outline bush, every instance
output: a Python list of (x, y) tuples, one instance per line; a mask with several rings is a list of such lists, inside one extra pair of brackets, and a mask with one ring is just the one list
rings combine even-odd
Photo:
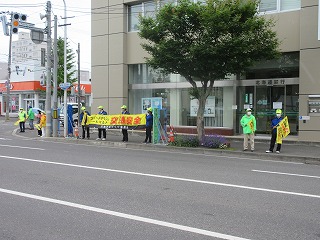
[(174, 141), (169, 143), (170, 146), (187, 147), (198, 147), (200, 144), (198, 138), (194, 136), (175, 136), (175, 140)]
[(200, 144), (204, 147), (213, 148), (217, 148), (226, 149), (226, 148), (230, 147), (230, 143), (228, 143), (224, 136), (218, 135), (206, 135), (203, 139), (202, 143)]

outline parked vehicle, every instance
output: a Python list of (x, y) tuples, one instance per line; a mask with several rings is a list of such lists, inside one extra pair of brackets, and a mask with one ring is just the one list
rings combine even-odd
[[(76, 126), (78, 121), (78, 115), (79, 111), (78, 107), (78, 103), (69, 103), (67, 104), (72, 106), (72, 112), (73, 126)], [(64, 125), (64, 105), (63, 103), (59, 109), (60, 117), (59, 115), (59, 120), (61, 123), (63, 127)], [(80, 103), (80, 109), (82, 105)]]

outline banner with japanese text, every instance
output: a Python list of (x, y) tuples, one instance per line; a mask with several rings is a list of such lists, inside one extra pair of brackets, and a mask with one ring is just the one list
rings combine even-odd
[(280, 144), (282, 144), (282, 139), (288, 136), (290, 132), (290, 129), (287, 116), (278, 124), (277, 131), (277, 137), (276, 142)]
[(88, 116), (87, 123), (87, 125), (99, 127), (110, 128), (131, 128), (139, 126), (143, 126), (146, 125), (146, 115), (144, 114), (129, 115), (125, 114), (111, 115), (103, 115), (98, 114), (94, 115)]

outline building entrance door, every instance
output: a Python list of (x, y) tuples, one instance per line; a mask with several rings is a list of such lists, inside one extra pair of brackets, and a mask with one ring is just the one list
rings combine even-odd
[(256, 95), (255, 104), (256, 108), (255, 111), (255, 115), (257, 122), (257, 133), (270, 133), (271, 131), (270, 126), (272, 118), (275, 116), (275, 109), (284, 109), (285, 95), (285, 86), (256, 86)]

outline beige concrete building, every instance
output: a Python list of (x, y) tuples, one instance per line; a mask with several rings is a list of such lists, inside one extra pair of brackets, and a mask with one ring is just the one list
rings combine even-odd
[[(318, 0), (261, 0), (259, 11), (266, 17), (273, 17), (276, 21), (275, 29), (281, 41), (281, 47), (282, 57), (278, 60), (258, 63), (247, 71), (246, 75), (240, 80), (227, 79), (215, 82), (214, 93), (208, 99), (205, 116), (205, 125), (207, 130), (212, 129), (221, 132), (237, 134), (242, 133), (238, 123), (246, 108), (251, 107), (257, 119), (257, 133), (270, 133), (270, 123), (276, 108), (281, 108), (289, 120), (292, 134), (299, 135), (299, 140), (314, 141), (320, 141), (320, 63), (320, 46), (318, 38)], [(131, 0), (92, 0), (92, 84), (93, 104), (92, 113), (98, 105), (104, 105), (109, 114), (119, 113), (121, 104), (128, 104), (130, 113), (141, 113), (148, 106), (163, 108), (167, 110), (169, 124), (186, 129), (195, 129), (197, 102), (191, 99), (187, 89), (191, 87), (182, 76), (173, 74), (165, 76), (149, 68), (145, 63), (146, 52), (140, 47), (141, 41), (137, 33), (138, 15), (140, 14), (152, 16), (157, 8), (168, 2), (177, 2), (173, 0), (143, 1)]]

